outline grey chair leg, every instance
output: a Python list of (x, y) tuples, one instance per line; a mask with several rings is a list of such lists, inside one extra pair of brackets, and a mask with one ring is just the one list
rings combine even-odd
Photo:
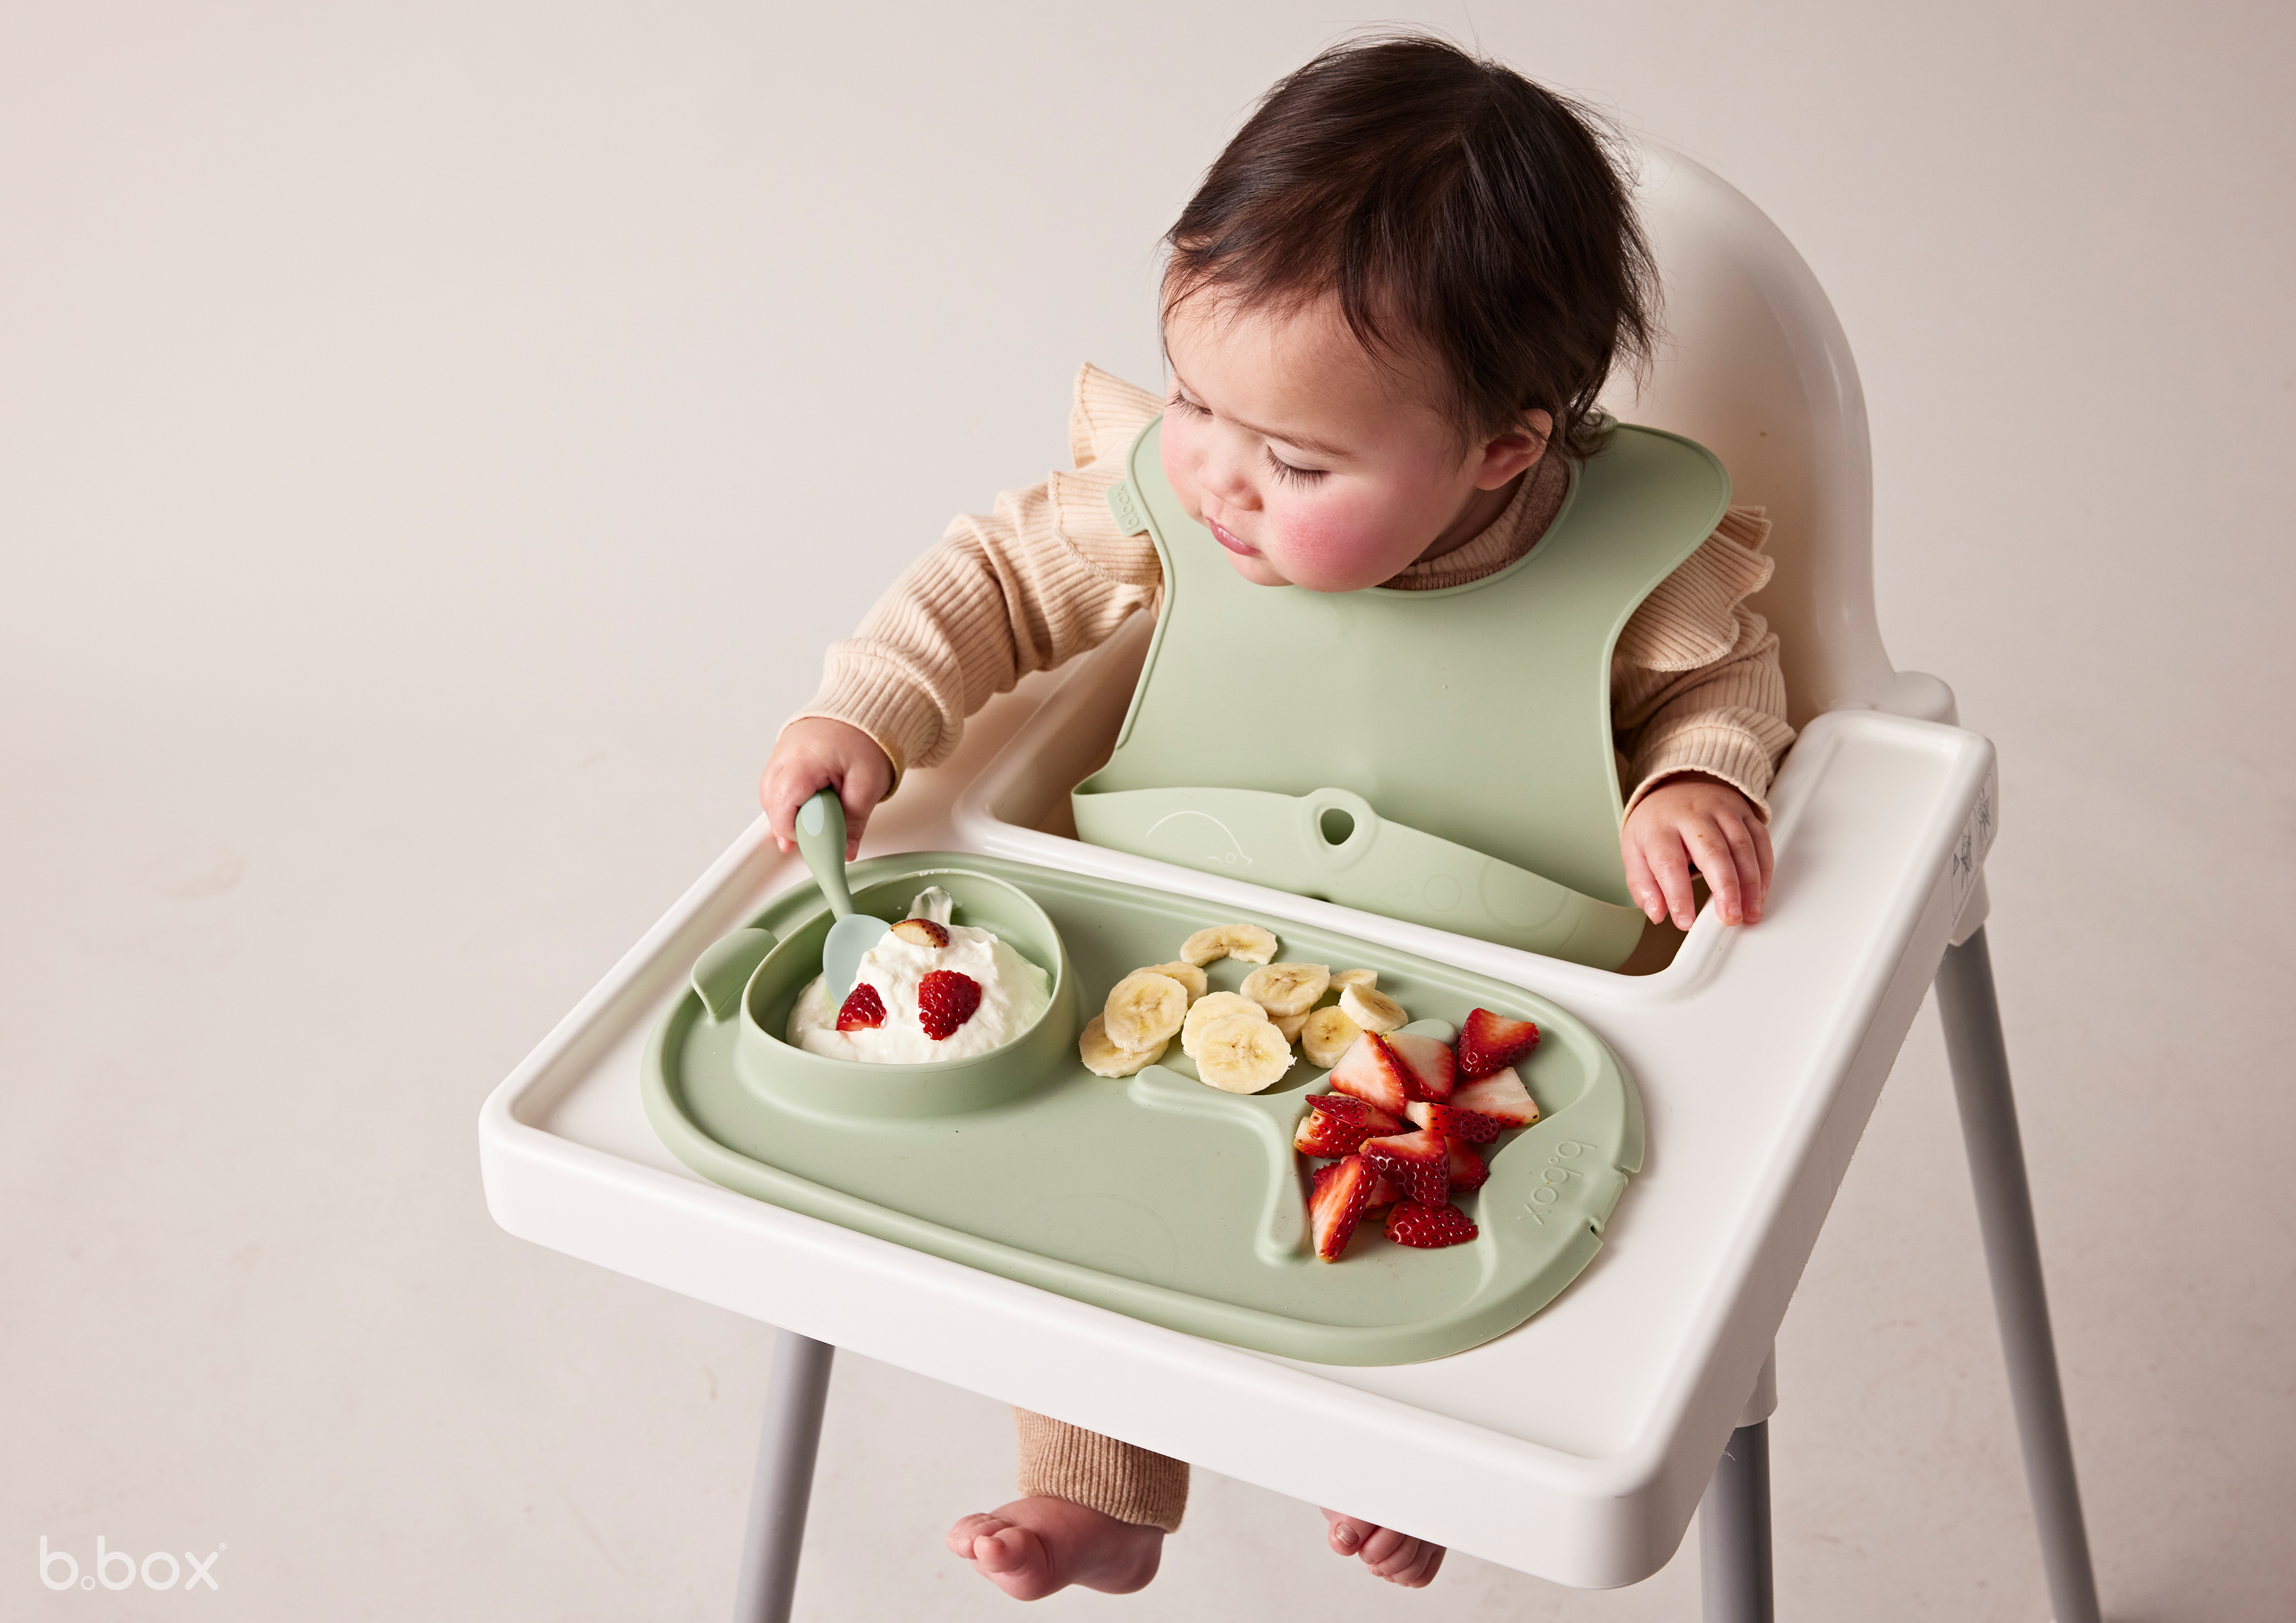
[(734, 1617), (735, 1623), (788, 1623), (834, 1347), (784, 1331), (779, 1331), (750, 1502)]
[(2055, 1623), (2098, 1623), (2099, 1609), (2054, 1350), (2027, 1176), (1988, 947), (1981, 927), (1962, 946), (1948, 949), (1935, 982), (1975, 1192), (1990, 1280)]
[(1699, 1506), (1702, 1623), (1772, 1623), (1774, 1610), (1771, 1520), (1767, 1421), (1734, 1430)]

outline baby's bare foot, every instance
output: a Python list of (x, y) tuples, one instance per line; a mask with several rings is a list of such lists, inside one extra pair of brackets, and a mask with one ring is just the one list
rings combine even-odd
[(1126, 1594), (1147, 1586), (1159, 1570), (1163, 1533), (1160, 1529), (1125, 1522), (1072, 1502), (1051, 1496), (1037, 1496), (1010, 1503), (991, 1512), (966, 1516), (952, 1526), (946, 1545), (1014, 1599), (1032, 1602), (1073, 1584), (1104, 1593)]
[(1447, 1553), (1446, 1547), (1325, 1509), (1328, 1543), (1336, 1554), (1360, 1556), (1372, 1574), (1405, 1587), (1423, 1587), (1433, 1580)]

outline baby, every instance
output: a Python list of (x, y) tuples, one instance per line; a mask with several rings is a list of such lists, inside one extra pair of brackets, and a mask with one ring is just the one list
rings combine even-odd
[[(1362, 40), (1328, 51), (1278, 84), (1226, 148), (1171, 232), (1161, 307), (1169, 386), (1160, 397), (1085, 367), (1070, 421), (1075, 471), (999, 497), (994, 515), (964, 517), (877, 604), (855, 638), (832, 650), (823, 692), (782, 734), (761, 780), (761, 800), (787, 850), (798, 807), (824, 786), (841, 795), (854, 852), (871, 811), (908, 769), (946, 758), (970, 714), (1029, 672), (1057, 666), (1160, 603), (1161, 564), (1147, 534), (1125, 534), (1106, 503), (1133, 439), (1160, 412), (1162, 465), (1179, 500), (1249, 582), (1324, 593), (1464, 586), (1528, 555), (1565, 505), (1575, 460), (1600, 455), (1605, 426), (1593, 404), (1615, 363), (1644, 360), (1655, 336), (1654, 273), (1623, 181), (1584, 113), (1506, 69), (1429, 37)], [(1656, 930), (1693, 922), (1693, 872), (1702, 877), (1726, 924), (1758, 922), (1773, 871), (1764, 795), (1790, 739), (1775, 637), (1742, 601), (1769, 579), (1759, 511), (1732, 508), (1710, 537), (1640, 603), (1618, 640), (1610, 682), (1626, 809), (1620, 838), (1628, 889)], [(1042, 1416), (1019, 1412), (1021, 1498), (952, 1527), (947, 1546), (1016, 1598), (1034, 1599), (1071, 1584), (1121, 1594), (1149, 1583), (1185, 1500), (1185, 1464)], [(1326, 1510), (1329, 1547), (1399, 1585), (1423, 1586), (1441, 1563), (1440, 1547)]]

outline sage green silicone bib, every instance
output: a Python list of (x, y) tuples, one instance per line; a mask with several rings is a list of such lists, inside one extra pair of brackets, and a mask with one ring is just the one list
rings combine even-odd
[(1071, 796), (1079, 836), (1094, 843), (1603, 968), (1616, 967), (1639, 940), (1643, 920), (1628, 891), (1618, 842), (1623, 806), (1613, 752), (1609, 675), (1614, 643), (1634, 610), (1711, 533), (1729, 502), (1727, 471), (1704, 447), (1660, 430), (1616, 426), (1600, 454), (1577, 465), (1562, 512), (1527, 556), (1482, 580), (1442, 590), (1324, 594), (1244, 581), (1207, 529), (1186, 515), (1161, 468), (1159, 418), (1139, 435), (1109, 506), (1128, 531), (1150, 533), (1164, 568), (1163, 609), (1113, 756)]

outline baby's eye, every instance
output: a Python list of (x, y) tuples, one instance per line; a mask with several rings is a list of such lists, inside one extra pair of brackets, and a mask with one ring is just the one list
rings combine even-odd
[(1177, 390), (1169, 397), (1167, 403), (1168, 410), (1177, 411), (1185, 414), (1201, 416), (1210, 414), (1206, 408), (1189, 399)]
[(1271, 451), (1267, 452), (1267, 459), (1271, 471), (1278, 480), (1287, 483), (1306, 485), (1315, 483), (1325, 476), (1325, 471), (1302, 468), (1284, 462)]

